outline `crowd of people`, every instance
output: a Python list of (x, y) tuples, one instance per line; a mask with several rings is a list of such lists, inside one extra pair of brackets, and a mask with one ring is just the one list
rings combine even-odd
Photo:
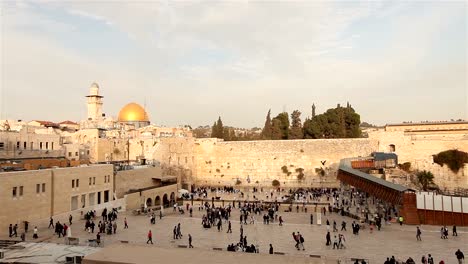
[[(377, 231), (382, 230), (382, 223), (388, 223), (392, 219), (399, 219), (399, 208), (363, 193), (353, 189), (322, 189), (276, 190), (269, 192), (264, 192), (262, 188), (254, 190), (254, 200), (238, 200), (229, 202), (224, 206), (215, 206), (214, 200), (208, 199), (209, 194), (234, 194), (244, 198), (244, 193), (232, 187), (215, 188), (207, 187), (198, 187), (191, 195), (207, 198), (198, 208), (202, 215), (201, 224), (205, 231), (209, 232), (212, 227), (216, 227), (218, 232), (232, 233), (231, 213), (235, 210), (239, 212), (239, 226), (240, 234), (238, 242), (229, 244), (226, 250), (240, 252), (259, 253), (259, 246), (254, 243), (248, 243), (247, 236), (244, 232), (244, 225), (256, 225), (256, 217), (262, 217), (265, 225), (276, 224), (282, 226), (284, 222), (284, 215), (281, 215), (280, 208), (282, 203), (275, 199), (289, 197), (295, 204), (288, 202), (286, 212), (304, 212), (308, 219), (306, 204), (312, 202), (319, 203), (324, 202), (319, 207), (323, 215), (328, 217), (332, 214), (336, 214), (353, 217), (359, 215), (362, 219), (352, 219), (351, 228), (354, 236), (358, 236), (363, 228), (369, 227), (371, 233), (375, 225)], [(348, 248), (346, 236), (348, 226), (345, 220), (336, 222), (335, 217), (330, 217), (332, 223), (326, 218), (326, 246), (331, 249), (344, 250)], [(102, 235), (111, 235), (117, 233), (117, 219), (118, 213), (116, 209), (104, 209), (97, 225), (98, 231), (96, 235), (96, 241), (99, 245)], [(73, 222), (73, 218), (70, 214), (68, 224), (58, 222), (54, 223), (52, 216), (48, 227), (53, 229), (58, 237), (65, 236), (70, 236), (70, 227)], [(90, 234), (95, 233), (96, 211), (89, 211), (84, 214), (84, 229)], [(296, 231), (292, 233), (295, 249), (305, 251), (305, 239), (302, 233)], [(387, 258), (384, 264), (393, 264), (402, 263), (411, 264), (416, 262), (410, 257), (404, 261), (398, 260), (394, 256)], [(174, 225), (172, 239), (177, 240), (182, 239), (181, 224)], [(9, 225), (9, 237), (18, 237), (18, 225)], [(421, 258), (421, 264), (434, 264), (434, 257), (430, 254)], [(448, 228), (444, 225), (440, 231), (441, 239), (448, 239)], [(150, 224), (156, 224), (156, 216), (154, 212), (148, 212)], [(463, 252), (458, 250), (455, 255), (460, 264), (464, 259)], [(264, 197), (275, 198), (271, 201), (265, 201), (256, 197), (260, 192), (264, 193)], [(147, 236), (147, 243), (153, 244), (153, 232), (149, 230)], [(191, 234), (187, 234), (189, 248), (193, 248)], [(417, 239), (421, 240), (422, 230), (417, 226)], [(192, 205), (187, 203), (186, 208), (192, 217)], [(458, 236), (456, 226), (452, 227), (452, 236)], [(174, 210), (184, 210), (184, 206), (174, 205)], [(313, 212), (310, 216), (310, 223), (314, 224), (314, 215)], [(355, 263), (366, 264), (365, 260), (356, 260)], [(128, 222), (124, 217), (124, 228), (128, 228)], [(34, 238), (37, 238), (37, 227), (34, 227)], [(273, 255), (273, 247), (271, 243), (269, 253)], [(159, 217), (162, 218), (162, 210)], [(228, 227), (223, 230), (223, 226)], [(439, 263), (444, 263), (442, 259)]]

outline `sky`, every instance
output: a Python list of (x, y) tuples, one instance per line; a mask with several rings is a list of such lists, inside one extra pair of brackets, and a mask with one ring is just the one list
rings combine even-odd
[(116, 117), (120, 109), (130, 101), (145, 105), (152, 122), (158, 125), (211, 125), (220, 115), (225, 125), (240, 127), (262, 127), (269, 108), (274, 116), (284, 110), (290, 113), (298, 108), (303, 120), (311, 115), (311, 105), (315, 103), (317, 113), (350, 102), (363, 121), (379, 125), (408, 121), (468, 119), (468, 103), (467, 2), (461, 1), (254, 1), (102, 1), (1, 1), (0, 119), (44, 120), (57, 121), (86, 119), (86, 96), (92, 83), (97, 82), (104, 97), (104, 111), (106, 115)]

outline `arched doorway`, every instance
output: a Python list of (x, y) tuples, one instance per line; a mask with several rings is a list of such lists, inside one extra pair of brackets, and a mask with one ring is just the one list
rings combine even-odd
[(157, 206), (161, 205), (161, 201), (160, 196), (156, 196), (155, 201), (155, 205)]
[(175, 203), (175, 194), (176, 193), (172, 192), (171, 191), (170, 198), (171, 203)]
[(168, 207), (169, 206), (169, 202), (167, 194), (164, 194), (163, 199), (163, 205), (164, 207)]
[(150, 198), (149, 197), (146, 201), (146, 204), (148, 207), (154, 205), (152, 203), (152, 199)]

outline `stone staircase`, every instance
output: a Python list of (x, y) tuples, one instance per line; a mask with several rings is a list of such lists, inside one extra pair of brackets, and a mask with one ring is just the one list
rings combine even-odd
[(12, 240), (0, 240), (0, 249), (3, 249), (16, 244), (21, 242), (22, 241)]

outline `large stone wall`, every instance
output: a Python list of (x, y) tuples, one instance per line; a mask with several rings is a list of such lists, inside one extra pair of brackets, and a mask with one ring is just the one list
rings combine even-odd
[[(297, 140), (226, 142), (214, 140), (200, 140), (196, 146), (196, 163), (194, 176), (199, 184), (222, 185), (233, 185), (239, 179), (242, 185), (265, 186), (271, 186), (273, 180), (279, 180), (282, 185), (289, 186), (316, 184), (324, 183), (333, 184), (336, 178), (335, 172), (339, 162), (344, 157), (365, 156), (378, 148), (376, 142), (365, 139), (336, 139), (332, 140)], [(304, 178), (303, 182), (299, 182), (297, 172), (303, 168)], [(319, 176), (316, 170), (321, 168), (325, 169), (326, 177)]]
[[(274, 179), (279, 180), (282, 185), (287, 187), (308, 186), (336, 186), (336, 170), (339, 160), (345, 158), (363, 156), (368, 156), (375, 151), (389, 152), (393, 150), (399, 156), (399, 163), (411, 162), (413, 169), (426, 169), (432, 171), (435, 175), (435, 182), (441, 186), (449, 188), (460, 187), (468, 188), (468, 175), (467, 166), (456, 174), (445, 168), (433, 163), (432, 155), (451, 149), (457, 149), (468, 152), (468, 131), (420, 131), (414, 132), (394, 131), (375, 130), (368, 131), (369, 138), (353, 139), (288, 140), (276, 141), (237, 141), (226, 142), (216, 139), (198, 139), (176, 138), (162, 140), (154, 150), (153, 158), (158, 161), (164, 166), (182, 168), (190, 171), (190, 177), (183, 178), (185, 183), (203, 185), (234, 185), (238, 178), (243, 186), (270, 186)], [(301, 182), (297, 178), (298, 174), (295, 169), (304, 168), (305, 179)], [(315, 171), (319, 168), (325, 169), (326, 177), (321, 176)], [(282, 166), (287, 166), (288, 174), (283, 172)]]
[(462, 131), (432, 131), (410, 132), (397, 131), (393, 132), (383, 131), (374, 131), (369, 133), (369, 139), (378, 141), (379, 151), (390, 151), (390, 145), (395, 145), (395, 153), (398, 155), (399, 163), (410, 162), (413, 170), (427, 170), (432, 172), (435, 176), (435, 183), (444, 188), (454, 188), (459, 187), (464, 188), (468, 188), (468, 167), (467, 165), (457, 173), (454, 173), (445, 166), (442, 167), (434, 163), (432, 155), (438, 154), (439, 152), (452, 149), (457, 149), (461, 151), (468, 152), (468, 130)]

